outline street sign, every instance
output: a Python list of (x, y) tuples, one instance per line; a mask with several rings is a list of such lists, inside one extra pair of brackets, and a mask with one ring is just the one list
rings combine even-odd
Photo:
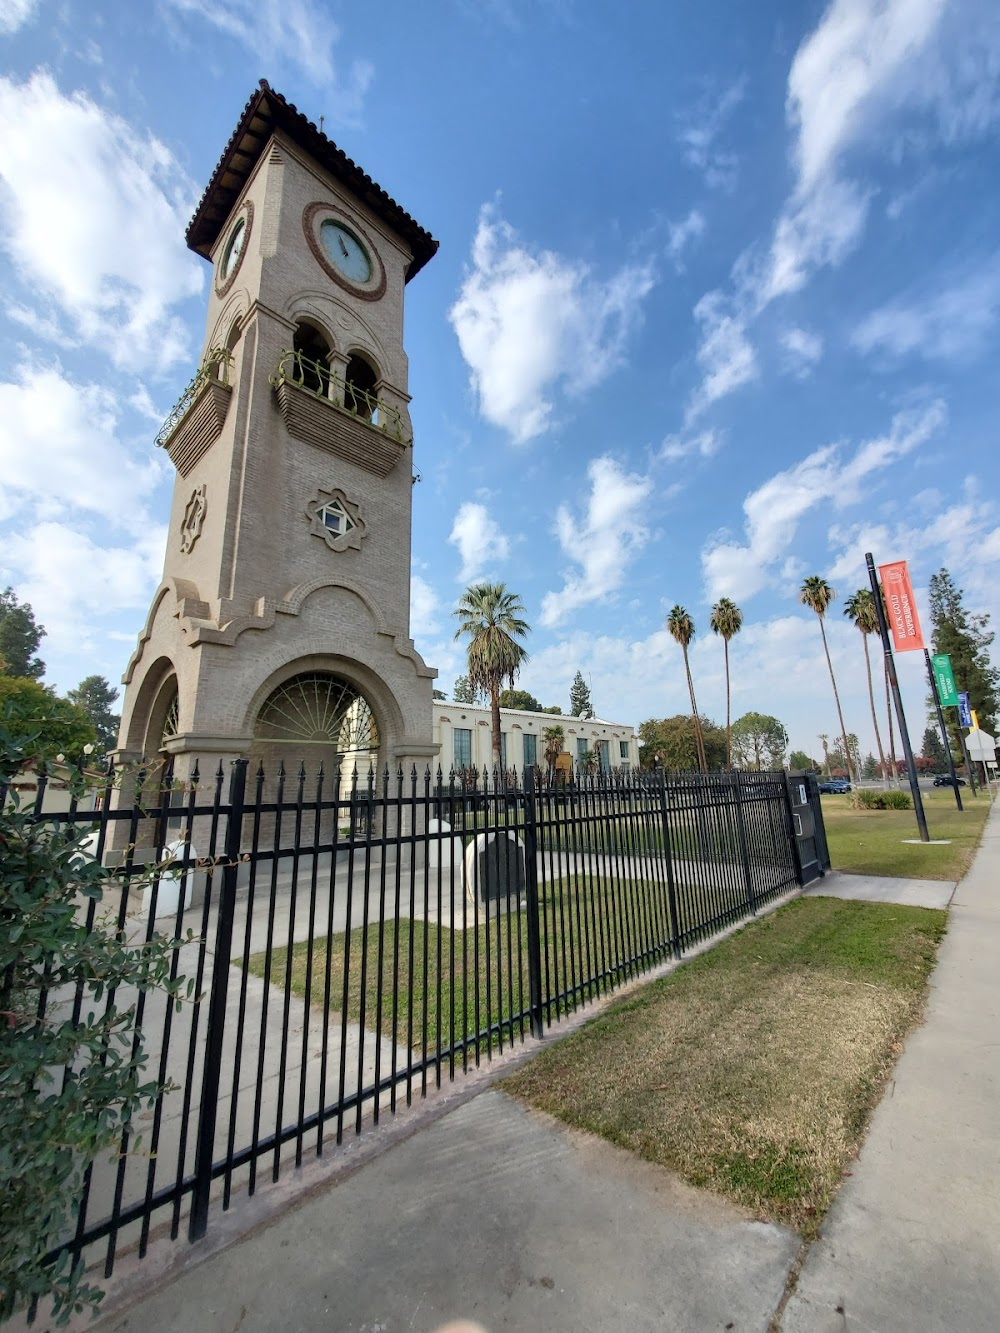
[(937, 654), (932, 657), (934, 675), (940, 702), (943, 707), (957, 707), (959, 702), (958, 695), (950, 658), (948, 654)]
[(972, 728), (973, 722), (968, 692), (959, 692), (958, 697), (959, 719), (961, 727)]

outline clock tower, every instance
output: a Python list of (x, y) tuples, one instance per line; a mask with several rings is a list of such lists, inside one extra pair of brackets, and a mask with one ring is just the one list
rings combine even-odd
[(244, 111), (187, 230), (188, 246), (212, 265), (206, 331), (199, 371), (156, 439), (176, 471), (163, 576), (126, 672), (118, 761), (172, 757), (179, 777), (243, 755), (262, 760), (269, 776), (282, 763), (325, 771), (425, 765), (433, 758), (431, 707), (434, 672), (419, 656), (409, 635), (410, 553), (413, 456), (403, 332), (404, 287), (434, 255), (438, 243), (312, 123), (262, 81)]

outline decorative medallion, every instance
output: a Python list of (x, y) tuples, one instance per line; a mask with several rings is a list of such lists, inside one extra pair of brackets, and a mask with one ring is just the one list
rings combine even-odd
[(181, 525), (181, 551), (186, 554), (191, 551), (201, 534), (207, 510), (206, 485), (204, 484), (193, 491), (186, 505)]
[(323, 539), (330, 549), (337, 552), (353, 549), (360, 549), (362, 540), (366, 533), (366, 524), (361, 515), (359, 502), (350, 498), (339, 487), (328, 490), (320, 488), (315, 497), (306, 508), (305, 513), (311, 524), (311, 533)]

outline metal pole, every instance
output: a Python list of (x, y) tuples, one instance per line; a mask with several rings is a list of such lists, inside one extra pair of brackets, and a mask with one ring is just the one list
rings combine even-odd
[(958, 733), (962, 750), (967, 777), (969, 782), (970, 788), (974, 796), (978, 795), (975, 777), (972, 767), (965, 736), (962, 730), (961, 722), (959, 719)]
[(924, 842), (929, 842), (929, 834), (911, 746), (901, 698), (880, 586), (872, 554), (866, 553), (866, 560), (882, 641), (887, 671), (905, 757), (920, 839)]
[(941, 736), (947, 758), (951, 783), (955, 796), (958, 810), (963, 812), (963, 805), (957, 779), (948, 735), (929, 651), (925, 648), (924, 652), (925, 662), (929, 679)]
[(531, 1035), (537, 1039), (542, 1039), (544, 1035), (541, 952), (540, 909), (537, 864), (537, 838), (538, 820), (534, 780), (524, 785), (525, 809), (525, 821), (524, 825), (528, 967), (530, 1023)]
[(248, 760), (240, 758), (232, 762), (222, 880), (205, 1049), (201, 1104), (195, 1158), (195, 1176), (189, 1226), (189, 1240), (194, 1241), (203, 1237), (207, 1229), (210, 1190), (211, 1184), (229, 978), (229, 970), (240, 858), (240, 849)]

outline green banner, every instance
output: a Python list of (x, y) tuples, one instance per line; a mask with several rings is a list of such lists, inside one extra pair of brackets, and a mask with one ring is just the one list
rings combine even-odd
[(940, 701), (942, 707), (957, 707), (959, 703), (958, 695), (950, 658), (947, 654), (937, 654), (932, 657), (933, 669)]

